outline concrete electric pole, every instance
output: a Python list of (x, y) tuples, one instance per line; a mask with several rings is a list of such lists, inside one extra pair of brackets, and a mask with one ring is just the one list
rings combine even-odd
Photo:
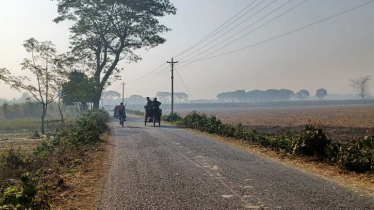
[(122, 103), (124, 103), (124, 92), (126, 83), (123, 82), (122, 84), (123, 88), (122, 95)]
[(171, 114), (173, 113), (174, 109), (174, 64), (178, 63), (177, 61), (175, 62), (174, 63), (173, 59), (172, 57), (171, 62), (168, 61), (167, 63), (171, 64)]

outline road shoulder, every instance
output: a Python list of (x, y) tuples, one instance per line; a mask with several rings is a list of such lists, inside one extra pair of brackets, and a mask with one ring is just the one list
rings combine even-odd
[(64, 190), (62, 194), (58, 195), (57, 204), (53, 209), (96, 209), (102, 194), (104, 183), (108, 174), (111, 162), (111, 157), (113, 145), (109, 133), (102, 136), (102, 140), (94, 145), (89, 149), (86, 152), (84, 160), (76, 166), (66, 172), (63, 176), (66, 181), (66, 190)]

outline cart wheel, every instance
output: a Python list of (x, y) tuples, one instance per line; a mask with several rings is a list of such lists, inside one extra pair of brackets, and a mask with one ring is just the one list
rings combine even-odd
[(146, 127), (147, 121), (146, 111), (144, 114), (144, 123)]

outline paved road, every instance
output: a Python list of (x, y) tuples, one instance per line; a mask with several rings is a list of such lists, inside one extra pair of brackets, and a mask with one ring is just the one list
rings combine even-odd
[(358, 192), (341, 186), (336, 183), (269, 159), (248, 152), (205, 136), (171, 126), (153, 127), (145, 127), (141, 118), (129, 116), (124, 129), (116, 122), (111, 122), (113, 129), (112, 134), (115, 146), (112, 165), (100, 204), (99, 209), (220, 209), (329, 209), (374, 209), (374, 199), (362, 192)]

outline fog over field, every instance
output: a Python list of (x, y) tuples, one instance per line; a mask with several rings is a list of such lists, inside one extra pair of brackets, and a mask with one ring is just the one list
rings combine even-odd
[[(374, 52), (374, 29), (372, 25), (374, 4), (368, 5), (305, 29), (272, 41), (242, 51), (217, 58), (199, 61), (182, 68), (185, 63), (198, 53), (188, 56), (188, 53), (174, 59), (180, 62), (176, 67), (194, 99), (213, 99), (221, 92), (240, 90), (259, 90), (288, 88), (296, 92), (305, 88), (314, 95), (317, 88), (325, 88), (330, 93), (346, 94), (354, 93), (349, 81), (366, 75), (373, 76), (374, 66), (372, 59)], [(225, 0), (206, 1), (194, 0), (171, 0), (178, 10), (176, 16), (167, 16), (160, 20), (173, 30), (164, 34), (167, 42), (154, 49), (136, 51), (143, 59), (136, 63), (129, 64), (124, 60), (118, 65), (125, 70), (119, 73), (126, 84), (126, 95), (154, 96), (157, 91), (170, 91), (170, 75), (168, 67), (156, 70), (157, 74), (138, 80), (136, 80), (195, 44), (249, 4), (248, 0), (229, 1)], [(33, 37), (41, 41), (50, 40), (55, 44), (59, 53), (67, 52), (69, 45), (69, 21), (58, 24), (51, 21), (57, 16), (56, 1), (36, 0), (0, 1), (0, 27), (3, 31), (0, 35), (0, 68), (5, 67), (16, 75), (24, 75), (20, 65), (24, 57), (29, 57), (22, 45), (24, 40)], [(217, 55), (261, 42), (268, 39), (328, 17), (367, 2), (367, 0), (328, 0), (324, 1), (308, 1), (281, 17), (280, 17), (236, 42), (211, 55)], [(226, 29), (228, 30), (269, 4), (270, 5), (251, 19), (205, 47), (213, 47), (227, 38), (284, 4), (286, 5), (267, 17), (251, 26), (242, 33), (235, 36), (223, 44), (240, 37), (244, 32), (248, 32), (304, 1), (299, 0), (291, 1), (281, 0), (271, 4), (272, 0), (265, 2)], [(21, 94), (0, 82), (0, 98), (17, 99)], [(187, 92), (179, 76), (175, 74), (175, 91), (180, 92)], [(121, 92), (120, 81), (106, 89)], [(370, 80), (370, 91), (374, 93), (374, 80)]]

